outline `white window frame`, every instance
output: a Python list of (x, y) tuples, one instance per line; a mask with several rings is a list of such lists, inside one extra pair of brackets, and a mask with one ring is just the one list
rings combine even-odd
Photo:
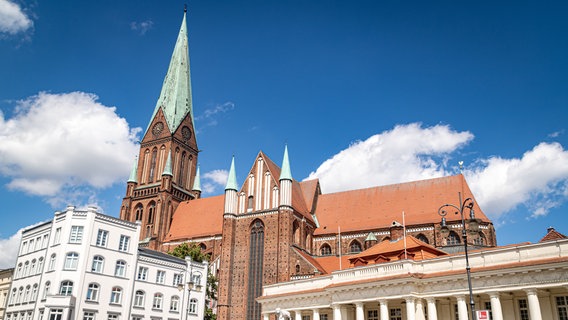
[(78, 265), (79, 255), (77, 252), (68, 252), (65, 258), (64, 270), (76, 270)]
[(129, 243), (130, 237), (125, 235), (121, 235), (120, 237), (119, 246), (118, 250), (120, 251), (127, 252), (129, 248)]
[(96, 246), (102, 247), (106, 247), (107, 245), (108, 235), (108, 231), (103, 229), (99, 229), (97, 235)]
[(69, 243), (80, 244), (82, 241), (84, 229), (84, 226), (72, 226), (69, 238)]

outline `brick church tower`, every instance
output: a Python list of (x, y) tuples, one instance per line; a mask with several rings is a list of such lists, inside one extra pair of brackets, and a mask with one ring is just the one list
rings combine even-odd
[(169, 230), (173, 215), (179, 203), (183, 201), (200, 198), (200, 183), (197, 165), (198, 149), (195, 135), (191, 92), (190, 69), (186, 23), (186, 10), (183, 19), (167, 73), (164, 80), (161, 92), (148, 126), (141, 141), (139, 155), (134, 165), (127, 184), (126, 194), (123, 199), (120, 214), (121, 219), (132, 221), (142, 221), (141, 244), (160, 251), (164, 239)]
[(257, 156), (255, 162), (239, 192), (237, 184), (233, 158), (225, 191), (222, 246), (220, 261), (218, 304), (218, 319), (226, 320), (247, 319), (261, 319), (261, 309), (256, 300), (262, 293), (262, 286), (289, 280), (301, 256), (297, 252), (304, 251), (311, 246), (311, 241), (316, 224), (303, 199), (298, 182), (294, 181), (292, 177), (286, 147), (281, 169), (261, 152)]

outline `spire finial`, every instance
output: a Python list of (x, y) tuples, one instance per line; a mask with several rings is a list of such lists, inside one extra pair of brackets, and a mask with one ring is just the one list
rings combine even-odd
[(184, 13), (188, 12), (187, 11), (187, 4), (184, 4)]
[(458, 162), (459, 166), (460, 174), (463, 174), (463, 167), (464, 169), (463, 164), (465, 162), (461, 161), (460, 161)]

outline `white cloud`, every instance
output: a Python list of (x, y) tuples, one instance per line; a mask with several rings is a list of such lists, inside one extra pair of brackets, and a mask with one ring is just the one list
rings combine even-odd
[(235, 104), (229, 101), (221, 104), (217, 104), (214, 106), (205, 110), (202, 114), (196, 117), (196, 120), (202, 121), (201, 127), (208, 127), (215, 126), (219, 123), (216, 117), (220, 114), (226, 113), (235, 109)]
[(0, 33), (7, 33), (13, 35), (18, 33), (23, 32), (29, 29), (33, 26), (33, 22), (23, 11), (21, 7), (17, 4), (7, 0), (0, 0)]
[(566, 200), (566, 185), (568, 178), (568, 152), (558, 143), (541, 143), (530, 150), (524, 153), (521, 158), (505, 159), (498, 157), (480, 160), (473, 169), (469, 170), (464, 173), (478, 201), (486, 213), (490, 214), (494, 217), (498, 217), (521, 204), (525, 205), (535, 216), (546, 215), (549, 209), (556, 207)]
[(122, 182), (126, 179), (138, 147), (136, 143), (140, 128), (130, 128), (126, 120), (116, 115), (114, 107), (108, 107), (99, 103), (96, 95), (80, 92), (53, 94), (43, 92), (19, 102), (12, 118), (6, 120), (0, 112), (0, 173), (9, 178), (8, 187), (13, 190), (20, 190), (29, 194), (47, 197), (50, 202), (55, 205), (67, 204), (69, 199), (86, 198), (93, 202), (92, 196), (96, 189), (105, 188), (117, 182)]
[(205, 181), (203, 185), (204, 191), (206, 193), (212, 193), (216, 191), (220, 187), (225, 187), (228, 177), (228, 170), (214, 170), (209, 172), (208, 172), (203, 175), (203, 180)]
[(418, 123), (403, 125), (397, 125), (394, 129), (372, 136), (364, 141), (357, 141), (344, 150), (322, 163), (316, 171), (311, 173), (307, 179), (319, 178), (323, 191), (327, 193), (345, 190), (438, 177), (447, 174), (443, 166), (450, 154), (473, 139), (473, 135), (469, 132), (456, 132), (446, 125), (440, 125), (424, 128)]
[[(456, 155), (457, 150), (472, 141), (473, 135), (468, 132), (457, 132), (443, 125), (424, 128), (418, 123), (400, 125), (391, 130), (372, 136), (364, 141), (358, 141), (327, 160), (315, 171), (311, 173), (307, 179), (320, 178), (322, 189), (326, 193), (444, 176), (457, 173), (450, 169), (446, 169), (446, 161)], [(495, 219), (521, 205), (531, 212), (533, 217), (546, 215), (550, 209), (557, 207), (568, 199), (568, 152), (558, 143), (541, 143), (518, 158), (506, 159), (498, 157), (476, 160), (464, 173), (474, 195), (486, 214)]]
[(144, 35), (148, 30), (152, 29), (154, 23), (150, 20), (145, 20), (147, 21), (139, 22), (131, 22), (130, 26), (131, 28), (131, 30), (137, 31), (140, 35)]

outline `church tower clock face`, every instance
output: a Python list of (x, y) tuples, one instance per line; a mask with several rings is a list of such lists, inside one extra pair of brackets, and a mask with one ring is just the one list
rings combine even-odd
[(158, 122), (153, 126), (152, 130), (152, 134), (155, 136), (159, 136), (163, 130), (164, 128), (164, 124), (162, 122)]
[(183, 128), (182, 126), (182, 131), (181, 131), (183, 139), (187, 141), (188, 140), (191, 138), (192, 133), (190, 128), (186, 126), (184, 126)]

